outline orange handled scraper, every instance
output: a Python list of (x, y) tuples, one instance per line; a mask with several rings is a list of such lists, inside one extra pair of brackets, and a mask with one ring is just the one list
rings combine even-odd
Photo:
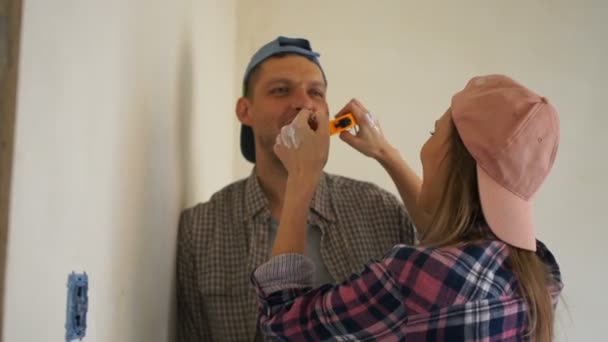
[(351, 113), (347, 113), (336, 118), (330, 121), (329, 126), (330, 136), (346, 130), (350, 129), (356, 125), (356, 121), (354, 117)]

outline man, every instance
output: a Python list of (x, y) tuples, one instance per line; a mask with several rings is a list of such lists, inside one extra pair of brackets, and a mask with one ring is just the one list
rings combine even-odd
[[(180, 342), (219, 341), (258, 341), (262, 339), (257, 329), (257, 300), (250, 282), (250, 274), (256, 267), (269, 259), (281, 212), (287, 176), (285, 168), (272, 150), (282, 127), (290, 123), (299, 111), (307, 110), (327, 116), (329, 112), (326, 97), (327, 82), (316, 53), (305, 39), (279, 37), (257, 50), (245, 71), (243, 82), (244, 95), (236, 103), (236, 115), (242, 124), (241, 137), (241, 150), (244, 157), (256, 165), (249, 177), (231, 184), (214, 194), (209, 201), (184, 211), (180, 219), (177, 268), (178, 278), (178, 336)], [(318, 284), (340, 282), (361, 269), (360, 265), (373, 258), (379, 258), (397, 243), (413, 244), (415, 239), (414, 229), (401, 203), (391, 194), (371, 184), (325, 173), (321, 178), (309, 211), (307, 241), (307, 254), (314, 260), (316, 267), (315, 279)]]

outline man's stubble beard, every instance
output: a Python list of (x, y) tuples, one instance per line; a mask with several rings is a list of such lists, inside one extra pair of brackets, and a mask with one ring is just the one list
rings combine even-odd
[(272, 139), (268, 137), (269, 138), (260, 138), (261, 145), (263, 152), (267, 157), (266, 159), (271, 163), (274, 169), (279, 171), (287, 176), (287, 171), (285, 167), (279, 158), (274, 151), (274, 146), (276, 142), (276, 137)]

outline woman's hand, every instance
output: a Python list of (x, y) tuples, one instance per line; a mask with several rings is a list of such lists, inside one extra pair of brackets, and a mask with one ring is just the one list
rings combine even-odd
[(356, 150), (367, 156), (377, 160), (381, 160), (387, 152), (393, 149), (386, 139), (383, 133), (379, 123), (365, 107), (356, 99), (351, 99), (336, 115), (336, 117), (351, 112), (358, 124), (358, 131), (354, 135), (349, 132), (342, 132), (339, 137)]
[(298, 114), (290, 124), (283, 127), (277, 138), (274, 151), (283, 164), (288, 173), (288, 179), (294, 179), (300, 181), (305, 181), (310, 180), (316, 184), (328, 159), (329, 143), (329, 119), (327, 114), (323, 113), (314, 113), (305, 109), (298, 113)]

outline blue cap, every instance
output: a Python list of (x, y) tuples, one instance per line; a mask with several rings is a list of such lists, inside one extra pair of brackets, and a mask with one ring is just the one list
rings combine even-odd
[[(304, 56), (317, 65), (321, 71), (325, 80), (325, 75), (319, 61), (320, 54), (312, 50), (310, 43), (307, 39), (299, 38), (292, 38), (281, 36), (261, 47), (252, 57), (246, 69), (243, 79), (243, 96), (250, 90), (246, 89), (248, 80), (253, 69), (272, 56), (279, 54), (294, 54)], [(255, 148), (253, 132), (250, 126), (242, 125), (240, 141), (242, 154), (250, 162), (255, 163)]]

